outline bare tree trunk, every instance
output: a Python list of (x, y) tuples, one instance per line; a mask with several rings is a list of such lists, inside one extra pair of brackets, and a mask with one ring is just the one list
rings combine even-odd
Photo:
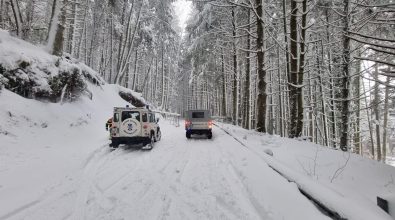
[(137, 47), (135, 54), (135, 59), (133, 73), (132, 87), (132, 91), (133, 89), (135, 92), (136, 86), (136, 82), (137, 72), (138, 66), (137, 68), (138, 62), (138, 49)]
[(226, 117), (227, 114), (226, 109), (226, 81), (225, 64), (225, 59), (223, 50), (222, 48), (221, 61), (221, 69), (223, 81), (222, 86), (222, 94), (223, 92), (222, 101), (222, 116)]
[[(303, 89), (302, 85), (303, 85), (304, 74), (305, 64), (306, 39), (307, 17), (307, 13), (308, 15), (307, 6), (307, 0), (303, 0), (302, 5), (302, 23), (300, 41), (300, 47), (299, 64), (299, 68), (297, 76), (297, 83), (298, 87), (296, 88), (297, 90), (297, 121), (296, 136), (300, 136), (302, 134), (303, 128), (303, 119), (304, 115), (303, 100)], [(295, 40), (297, 39), (296, 37)]]
[(70, 55), (72, 56), (74, 55), (75, 41), (75, 32), (76, 28), (75, 26), (77, 22), (77, 7), (79, 3), (75, 0), (73, 3), (71, 18), (72, 17), (70, 24), (68, 40), (67, 50)]
[[(64, 36), (67, 14), (67, 8), (68, 0), (63, 0), (63, 2), (60, 13), (60, 19), (56, 26), (57, 26), (56, 31), (55, 37), (52, 45), (50, 45), (52, 49), (52, 54), (58, 56), (62, 56), (63, 52), (64, 44)], [(54, 4), (60, 4), (59, 0), (54, 0)], [(55, 18), (57, 15), (55, 11), (54, 16)], [(53, 21), (58, 20), (54, 18)]]
[[(333, 148), (337, 148), (337, 138), (338, 138), (336, 130), (337, 124), (336, 110), (337, 106), (335, 100), (334, 81), (333, 77), (332, 79), (331, 77), (329, 85), (330, 89), (330, 97), (332, 109), (331, 110), (331, 116), (332, 124), (331, 122), (332, 136), (332, 146)], [(331, 64), (328, 65), (331, 66)]]
[(25, 24), (22, 31), (23, 39), (28, 41), (32, 34), (32, 27), (34, 16), (36, 0), (32, 0), (27, 2), (26, 11), (26, 21), (23, 23)]
[[(81, 34), (81, 36), (78, 43), (78, 47), (76, 50), (77, 52), (76, 57), (80, 59), (82, 55), (82, 48), (83, 42), (84, 42), (86, 38), (87, 26), (86, 24), (87, 22), (88, 7), (89, 3), (90, 0), (85, 0), (84, 11), (83, 22), (83, 26)], [(110, 71), (110, 78), (109, 76), (110, 80), (112, 75)], [(85, 63), (85, 56), (83, 60)], [(113, 21), (111, 19), (111, 25)], [(111, 14), (111, 18), (113, 17)], [(112, 58), (112, 54), (111, 52), (111, 56)], [(113, 14), (113, 11), (112, 12)]]
[[(140, 24), (141, 14), (143, 6), (143, 2), (137, 13), (136, 23), (135, 21), (135, 27), (131, 33), (130, 29), (132, 28), (128, 28), (127, 37), (125, 40), (125, 47), (122, 52), (120, 60), (118, 69), (117, 74), (115, 78), (115, 83), (119, 84), (119, 81), (122, 79), (129, 62), (132, 54), (134, 41), (138, 30), (140, 28)], [(128, 22), (128, 27), (129, 27), (130, 24)], [(131, 22), (130, 18), (129, 21)]]
[(4, 14), (5, 9), (5, 5), (4, 1), (6, 0), (0, 0), (0, 27), (1, 29), (5, 29)]
[[(269, 77), (268, 81), (270, 82), (268, 90), (269, 90), (269, 94), (268, 113), (267, 132), (272, 135), (274, 131), (274, 121), (273, 123), (274, 117), (274, 113), (273, 106), (274, 108), (273, 97), (273, 71), (269, 71), (268, 77)], [(270, 64), (269, 65), (270, 67)]]
[(354, 132), (354, 142), (355, 152), (362, 155), (363, 154), (362, 149), (362, 147), (360, 135), (360, 119), (361, 115), (360, 110), (361, 112), (361, 108), (360, 95), (361, 97), (360, 90), (360, 81), (361, 83), (360, 72), (361, 62), (359, 59), (356, 63), (356, 76), (354, 80), (354, 96), (356, 107), (356, 120)]
[(114, 25), (113, 27), (114, 21), (114, 9), (112, 6), (111, 10), (111, 14), (110, 17), (111, 21), (110, 38), (110, 67), (108, 83), (112, 83), (113, 82), (112, 79), (114, 68), (114, 54), (113, 56), (114, 50)]
[[(122, 32), (119, 37), (118, 56), (118, 60), (116, 68), (116, 71), (119, 72), (121, 64), (122, 57), (124, 52), (126, 42), (124, 42), (124, 36), (123, 32)], [(130, 21), (131, 21), (134, 5), (134, 0), (132, 4), (133, 5), (130, 10), (129, 13), (126, 31), (126, 35), (129, 36)], [(124, 25), (125, 25), (125, 19), (127, 6), (128, 0), (124, 0), (123, 7), (122, 15), (121, 20), (121, 24)]]
[(311, 140), (312, 142), (315, 136), (316, 138), (317, 134), (314, 134), (315, 128), (315, 124), (316, 120), (314, 116), (315, 102), (314, 98), (313, 87), (314, 89), (312, 77), (310, 73), (310, 72), (307, 73), (308, 81), (308, 85), (309, 99), (308, 97), (309, 105), (308, 107), (309, 111), (309, 128), (309, 135), (311, 138)]
[(156, 57), (155, 65), (156, 69), (155, 71), (154, 86), (154, 98), (155, 102), (153, 103), (157, 104), (158, 102), (157, 98), (158, 98), (157, 96), (158, 92), (157, 94), (158, 88), (158, 78), (159, 72), (158, 57)]
[[(149, 73), (151, 73), (151, 69), (154, 58), (155, 57), (152, 57), (151, 62), (149, 64), (148, 69), (143, 81), (141, 88), (138, 90), (142, 92), (140, 93), (146, 92), (146, 90), (148, 79), (151, 74)], [(147, 96), (149, 95), (147, 94), (146, 94)]]
[(236, 24), (235, 9), (233, 8), (231, 12), (232, 20), (232, 28), (233, 44), (233, 86), (232, 90), (233, 100), (233, 123), (234, 125), (238, 125), (238, 77), (238, 68), (237, 57), (236, 38), (236, 32), (237, 34), (236, 28)]
[(286, 5), (286, 0), (283, 0), (282, 6), (283, 14), (283, 25), (285, 48), (286, 66), (286, 77), (289, 82), (291, 81), (290, 78), (290, 69), (289, 52), (289, 44), (287, 36), (288, 36), (287, 29), (287, 22)]
[(373, 135), (373, 129), (371, 123), (371, 118), (368, 106), (368, 102), (367, 99), (365, 86), (362, 86), (363, 90), (363, 94), (366, 94), (364, 95), (365, 97), (365, 103), (367, 118), (369, 130), (371, 146), (371, 151), (373, 159), (375, 158), (374, 144)]
[(378, 63), (376, 63), (375, 66), (375, 71), (374, 78), (376, 81), (375, 80), (374, 91), (374, 95), (373, 110), (375, 115), (376, 135), (376, 139), (377, 157), (377, 161), (381, 161), (381, 146), (380, 141), (381, 143), (380, 130), (380, 117), (379, 106), (380, 102), (379, 93), (379, 83), (377, 82), (378, 78), (378, 73), (379, 69), (378, 67)]
[(289, 85), (290, 107), (290, 115), (289, 136), (290, 138), (299, 137), (301, 134), (301, 130), (299, 130), (299, 103), (300, 91), (298, 87), (298, 71), (298, 32), (297, 19), (298, 13), (297, 0), (291, 0), (291, 5), (290, 28), (290, 51), (291, 55), (290, 66), (290, 81)]
[(164, 94), (165, 86), (165, 74), (164, 57), (164, 45), (162, 42), (162, 48), (161, 63), (162, 67), (161, 71), (162, 69), (161, 80), (161, 105), (159, 105), (163, 108), (164, 107), (164, 103), (165, 93)]
[(341, 115), (342, 121), (341, 125), (340, 148), (341, 150), (346, 151), (348, 150), (348, 146), (349, 114), (349, 106), (350, 100), (349, 102), (350, 74), (349, 66), (350, 64), (350, 39), (347, 35), (349, 31), (350, 21), (349, 0), (343, 0), (344, 8), (344, 14), (343, 41), (342, 68), (342, 78), (343, 76), (342, 85), (342, 89), (341, 93), (342, 97), (342, 104)]
[[(317, 54), (317, 63), (318, 73), (319, 87), (321, 98), (321, 110), (323, 119), (324, 136), (324, 140), (325, 146), (329, 146), (328, 139), (328, 130), (327, 125), (328, 127), (327, 117), (326, 112), (327, 114), (326, 108), (326, 104), (325, 102), (326, 98), (323, 87), (324, 86), (323, 84), (321, 67), (319, 57)], [(321, 51), (321, 59), (322, 63), (324, 59), (324, 52), (323, 43), (324, 42), (320, 41)], [(317, 50), (318, 52), (318, 48), (317, 46)]]
[(10, 0), (10, 2), (14, 17), (16, 28), (16, 33), (18, 37), (22, 37), (22, 36), (23, 26), (22, 28), (23, 22), (22, 17), (20, 12), (19, 3), (18, 5), (18, 0)]
[[(249, 34), (248, 33), (247, 39), (247, 43), (246, 62), (245, 66), (246, 65), (245, 69), (246, 73), (245, 84), (245, 92), (244, 97), (245, 102), (244, 106), (245, 106), (244, 110), (245, 118), (245, 128), (250, 129), (251, 129), (251, 123), (250, 114), (251, 108), (250, 104), (251, 100), (250, 89), (251, 83), (250, 74), (251, 76), (250, 69), (251, 64), (250, 57), (250, 53), (249, 51), (251, 47), (251, 38)], [(248, 24), (252, 23), (251, 22), (251, 12), (249, 8), (248, 10)], [(248, 29), (249, 33), (251, 31), (251, 27), (249, 26), (248, 25)]]
[(256, 0), (255, 2), (257, 15), (257, 19), (256, 23), (257, 27), (257, 43), (256, 41), (258, 51), (257, 55), (258, 87), (257, 110), (257, 131), (266, 133), (266, 113), (267, 107), (266, 102), (267, 98), (266, 89), (266, 73), (264, 61), (264, 49), (265, 51), (264, 42), (265, 34), (263, 18), (263, 0)]
[[(277, 71), (278, 79), (278, 93), (279, 105), (278, 103), (279, 111), (279, 132), (281, 137), (284, 137), (284, 120), (283, 107), (282, 86), (282, 82), (280, 64), (280, 50), (278, 47), (277, 52), (277, 63), (278, 73)], [(286, 65), (288, 65), (287, 63)]]
[[(389, 86), (386, 86), (385, 91), (385, 95), (384, 102), (385, 100), (384, 107), (384, 112), (383, 131), (383, 157), (382, 161), (385, 163), (386, 163), (387, 145), (387, 132), (388, 120), (389, 102)], [(390, 83), (390, 77), (387, 76), (386, 80), (386, 84), (389, 85)]]

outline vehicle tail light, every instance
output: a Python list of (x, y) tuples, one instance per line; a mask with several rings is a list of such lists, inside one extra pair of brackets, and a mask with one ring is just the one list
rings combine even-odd
[(212, 128), (213, 122), (210, 120), (208, 123), (208, 127), (211, 129)]
[(119, 134), (119, 129), (115, 127), (111, 129), (112, 131), (111, 137), (112, 136), (116, 136), (117, 134), (118, 132)]
[(191, 124), (191, 122), (186, 120), (185, 123), (185, 128), (188, 128)]
[(144, 124), (146, 125), (143, 125), (143, 128), (146, 129), (148, 128), (148, 125)]

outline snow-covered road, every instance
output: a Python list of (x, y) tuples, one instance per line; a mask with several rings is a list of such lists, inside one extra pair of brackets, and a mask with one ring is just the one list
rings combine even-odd
[(272, 169), (258, 156), (241, 145), (218, 128), (214, 129), (214, 138), (210, 140), (203, 138), (187, 140), (184, 135), (183, 128), (171, 125), (162, 121), (163, 138), (152, 151), (147, 151), (123, 147), (112, 150), (104, 143), (89, 155), (81, 165), (81, 172), (75, 181), (64, 181), (49, 189), (44, 197), (4, 217), (14, 219), (315, 219), (327, 219), (311, 202), (302, 195), (294, 184), (287, 181)]

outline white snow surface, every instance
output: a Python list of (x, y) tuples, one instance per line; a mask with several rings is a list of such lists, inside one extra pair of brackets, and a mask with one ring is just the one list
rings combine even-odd
[[(217, 125), (228, 132), (246, 146), (246, 147), (262, 157), (269, 165), (275, 168), (285, 175), (290, 180), (296, 182), (299, 187), (330, 208), (336, 209), (340, 215), (349, 219), (392, 219), (380, 209), (376, 205), (377, 196), (384, 198), (393, 198), (395, 194), (395, 184), (394, 180), (395, 172), (395, 168), (391, 166), (354, 154), (324, 147), (305, 141), (296, 140), (250, 131), (234, 126), (225, 124), (217, 123)], [(395, 199), (388, 199), (390, 208), (394, 205)], [(274, 156), (269, 156), (267, 152), (271, 152)]]
[[(307, 219), (316, 220), (329, 218), (321, 213), (307, 198), (300, 193), (296, 184), (288, 181), (268, 166), (267, 162), (260, 153), (267, 155), (264, 151), (271, 148), (273, 155), (273, 159), (293, 170), (293, 175), (300, 175), (307, 179), (311, 176), (330, 189), (325, 191), (318, 187), (314, 193), (324, 193), (331, 199), (333, 190), (347, 199), (351, 204), (341, 204), (345, 210), (361, 205), (363, 213), (346, 212), (350, 219), (391, 219), (371, 202), (375, 193), (393, 192), (394, 187), (390, 180), (393, 168), (352, 155), (348, 167), (330, 184), (327, 180), (342, 160), (341, 152), (333, 151), (304, 142), (295, 141), (257, 133), (229, 125), (219, 124), (224, 128), (245, 138), (241, 140), (254, 147), (246, 148), (219, 128), (214, 126), (214, 136), (212, 140), (201, 137), (190, 140), (185, 139), (183, 127), (175, 127), (165, 120), (161, 120), (162, 138), (151, 152), (123, 146), (115, 150), (109, 148), (108, 133), (104, 130), (106, 120), (111, 116), (113, 106), (123, 106), (127, 103), (118, 96), (118, 86), (104, 84), (103, 88), (92, 86), (93, 100), (84, 98), (74, 103), (57, 104), (41, 102), (23, 98), (5, 89), (0, 94), (0, 219)], [(312, 167), (311, 156), (318, 152), (315, 175), (304, 172)]]
[(95, 95), (93, 100), (83, 99), (75, 103), (56, 104), (40, 102), (23, 98), (5, 89), (0, 93), (0, 144), (0, 219), (197, 219), (329, 219), (317, 210), (315, 206), (300, 193), (295, 185), (287, 181), (267, 166), (264, 161), (219, 130), (215, 131), (214, 140), (201, 139), (187, 140), (182, 127), (176, 127), (163, 120), (161, 124), (163, 137), (151, 152), (124, 147), (112, 151), (108, 146), (108, 134), (104, 129), (105, 121), (111, 115), (113, 106), (122, 106), (126, 104), (118, 95), (118, 88), (111, 85), (105, 85), (103, 90), (98, 87), (89, 88)]

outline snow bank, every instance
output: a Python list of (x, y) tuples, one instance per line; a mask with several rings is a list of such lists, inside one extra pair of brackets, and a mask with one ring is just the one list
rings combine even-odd
[[(112, 114), (113, 106), (122, 106), (129, 104), (118, 96), (119, 87), (112, 85), (103, 85), (102, 88), (91, 85), (88, 86), (94, 95), (91, 101), (87, 96), (71, 103), (44, 103), (36, 100), (24, 98), (4, 88), (0, 95), (0, 219), (7, 219), (39, 202), (46, 196), (48, 191), (66, 180), (71, 183), (81, 175), (81, 169), (92, 153), (105, 143), (108, 143), (108, 133), (105, 129), (105, 123)], [(47, 219), (61, 219), (53, 216)]]
[[(10, 36), (6, 31), (0, 30), (0, 219), (19, 218), (18, 214), (43, 201), (50, 190), (66, 181), (72, 184), (81, 175), (81, 170), (95, 151), (104, 144), (108, 144), (108, 133), (105, 129), (105, 123), (112, 114), (114, 106), (132, 105), (120, 97), (121, 92), (127, 94), (139, 103), (147, 103), (140, 94), (117, 85), (107, 85), (98, 74), (86, 65), (70, 58), (52, 56), (42, 49), (24, 41)], [(58, 102), (62, 96), (74, 102)], [(62, 219), (55, 214), (43, 219)], [(74, 203), (63, 204), (68, 207)], [(59, 195), (67, 198), (68, 195)]]
[(68, 57), (59, 57), (51, 55), (41, 48), (19, 39), (11, 36), (5, 31), (0, 29), (0, 84), (16, 93), (28, 98), (39, 98), (54, 102), (58, 102), (62, 94), (62, 90), (65, 89), (67, 94), (67, 98), (74, 99), (85, 93), (90, 96), (91, 94), (87, 88), (87, 82), (100, 86), (104, 84), (103, 79), (93, 70), (84, 64), (80, 63), (76, 60)]
[[(391, 219), (387, 214), (376, 205), (376, 197), (387, 194), (393, 194), (395, 191), (395, 184), (393, 178), (395, 175), (395, 168), (357, 155), (343, 152), (324, 147), (308, 142), (288, 139), (246, 130), (232, 125), (217, 123), (217, 124), (235, 137), (249, 148), (264, 158), (269, 165), (283, 174), (290, 180), (295, 182), (299, 188), (312, 196), (324, 205), (336, 211), (343, 217), (350, 219)], [(268, 150), (273, 151), (273, 156), (266, 155)]]

